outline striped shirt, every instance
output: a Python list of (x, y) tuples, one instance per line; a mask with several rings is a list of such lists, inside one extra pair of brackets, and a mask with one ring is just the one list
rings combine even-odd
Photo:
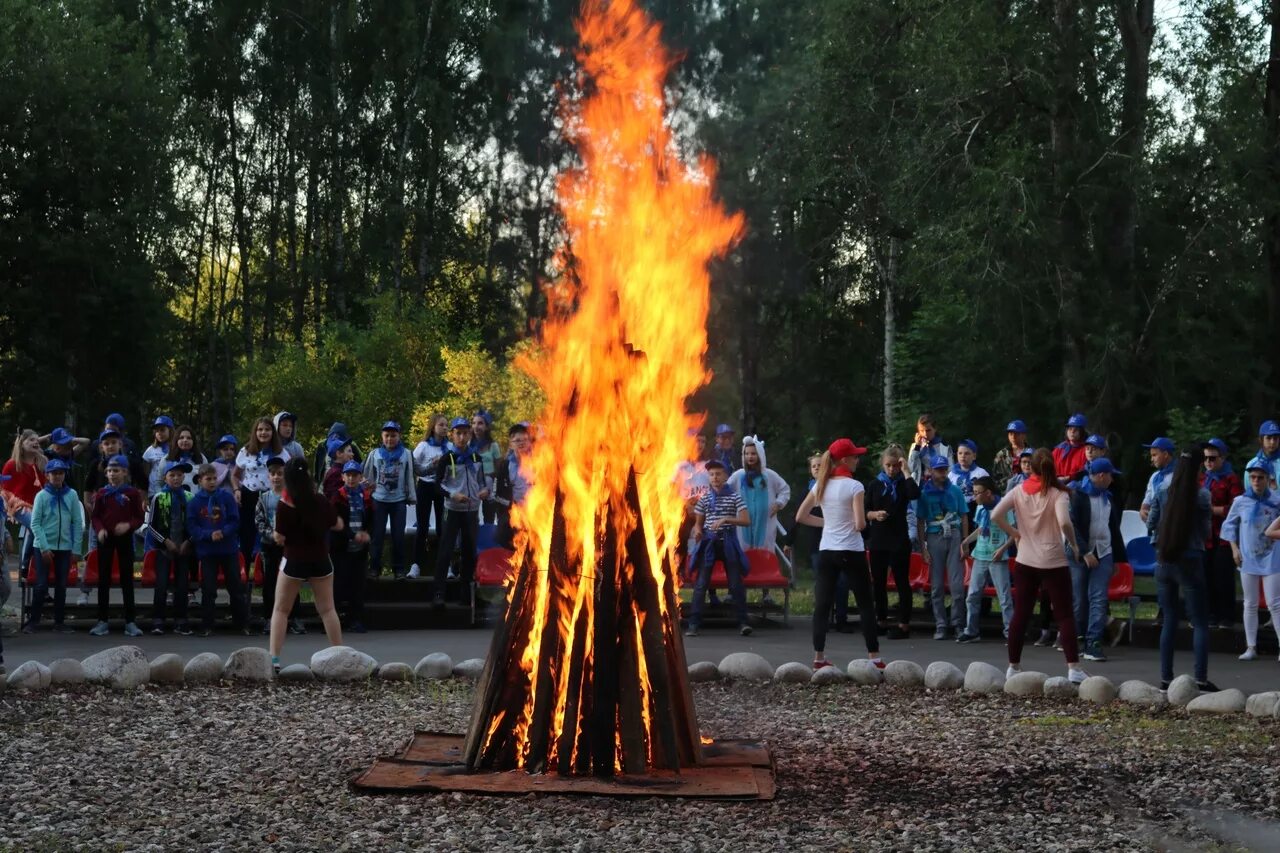
[[(718, 494), (709, 488), (696, 503), (695, 512), (704, 518), (704, 528), (708, 533), (712, 532), (712, 526), (714, 522), (725, 518), (736, 519), (740, 511), (746, 508), (741, 496), (737, 492), (726, 486)], [(722, 535), (727, 531), (714, 531), (718, 535)]]

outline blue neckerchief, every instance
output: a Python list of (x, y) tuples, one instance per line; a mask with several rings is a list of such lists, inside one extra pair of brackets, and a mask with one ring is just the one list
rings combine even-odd
[(951, 484), (949, 482), (944, 486), (937, 486), (934, 482), (932, 477), (928, 477), (922, 487), (922, 492), (926, 494), (946, 495), (948, 488)]
[(403, 443), (399, 443), (394, 450), (388, 450), (385, 446), (378, 448), (384, 461), (394, 464), (399, 462), (405, 451), (405, 447)]
[(49, 493), (59, 500), (71, 490), (70, 486), (64, 482), (60, 488), (56, 488), (50, 483), (46, 482), (43, 486), (43, 490)]
[(450, 452), (460, 461), (467, 465), (473, 464), (472, 459), (472, 455), (473, 451), (470, 444), (465, 448), (460, 448), (450, 440), (445, 447)]
[(450, 443), (448, 439), (438, 439), (433, 435), (426, 439), (427, 444), (433, 447), (442, 448), (447, 447)]
[(979, 527), (981, 536), (985, 537), (989, 537), (991, 532), (991, 511), (1001, 498), (997, 496), (991, 505), (979, 505), (978, 510), (975, 511), (975, 518), (980, 512), (982, 519)]
[(881, 471), (877, 476), (877, 480), (884, 484), (884, 495), (891, 503), (896, 502), (896, 485), (901, 476), (891, 477), (885, 472)]
[(1087, 476), (1081, 480), (1070, 484), (1070, 487), (1078, 489), (1082, 493), (1091, 497), (1102, 497), (1104, 504), (1109, 504), (1111, 497), (1109, 490), (1103, 489), (1094, 484), (1091, 478)]
[(1272, 493), (1269, 487), (1265, 488), (1261, 494), (1254, 491), (1251, 484), (1246, 481), (1244, 495), (1254, 500), (1254, 504), (1250, 514), (1250, 523), (1252, 524), (1256, 522), (1258, 514), (1264, 506), (1273, 509), (1280, 509), (1280, 502), (1271, 500)]
[(1153, 490), (1158, 490), (1163, 481), (1172, 474), (1174, 468), (1174, 464), (1172, 461), (1164, 467), (1158, 470), (1154, 473), (1151, 481)]
[(358, 487), (351, 491), (345, 484), (341, 489), (347, 497), (349, 507), (352, 512), (359, 512), (363, 517), (364, 507), (364, 500), (363, 487)]
[(1230, 462), (1224, 459), (1217, 470), (1211, 472), (1206, 470), (1203, 484), (1203, 488), (1211, 490), (1213, 485), (1217, 482), (1225, 479), (1234, 473)]
[(955, 475), (961, 481), (956, 484), (966, 496), (966, 500), (971, 492), (971, 487), (970, 483), (972, 476), (972, 469), (967, 470), (961, 467), (960, 463), (956, 462), (951, 466), (951, 473)]
[(928, 446), (931, 448), (937, 447), (935, 446), (946, 444), (940, 434), (935, 433), (934, 437), (928, 441)]
[(168, 443), (157, 446), (160, 451), (167, 457), (170, 451), (170, 447)]
[(185, 486), (181, 486), (175, 489), (169, 486), (167, 482), (162, 488), (163, 492), (180, 498), (186, 494)]
[(104, 499), (108, 498), (115, 497), (119, 505), (123, 506), (127, 504), (128, 498), (125, 491), (131, 487), (126, 483), (119, 486), (114, 486), (108, 485), (103, 488), (101, 494)]
[(1021, 484), (1026, 477), (1027, 476), (1020, 471), (1011, 476), (1006, 484), (1006, 490), (1011, 491), (1016, 487)]
[(765, 477), (763, 470), (751, 471), (744, 466), (741, 470), (744, 474), (743, 483), (744, 489), (752, 489), (758, 486), (764, 487), (765, 483)]

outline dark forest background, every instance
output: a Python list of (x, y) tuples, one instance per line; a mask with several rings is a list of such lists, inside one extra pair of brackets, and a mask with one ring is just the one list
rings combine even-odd
[[(1126, 467), (1154, 433), (1182, 439), (1220, 434), (1246, 455), (1258, 420), (1277, 411), (1280, 364), (1280, 2), (1112, 0), (656, 0), (647, 4), (684, 60), (671, 80), (672, 121), (689, 151), (705, 149), (720, 162), (719, 192), (749, 220), (747, 237), (716, 270), (710, 360), (716, 378), (696, 405), (770, 442), (772, 465), (797, 480), (805, 453), (842, 433), (861, 441), (909, 440), (919, 410), (934, 411), (947, 438), (974, 437), (988, 462), (1010, 417), (1029, 421), (1033, 445), (1058, 441), (1066, 414), (1081, 409), (1115, 444)], [(310, 439), (338, 419), (367, 436), (388, 416), (423, 424), (427, 410), (487, 404), (506, 422), (537, 411), (533, 388), (506, 368), (543, 313), (540, 284), (561, 241), (553, 181), (572, 156), (557, 134), (557, 95), (572, 76), (574, 3), (567, 0), (58, 0), (0, 0), (0, 425), (95, 433), (107, 411), (126, 412), (132, 429), (162, 410), (209, 436), (245, 431), (254, 416), (289, 407)]]

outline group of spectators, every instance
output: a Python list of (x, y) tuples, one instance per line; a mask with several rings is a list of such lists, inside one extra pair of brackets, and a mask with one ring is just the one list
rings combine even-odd
[[(848, 591), (854, 593), (869, 657), (880, 666), (878, 637), (908, 638), (913, 601), (909, 572), (913, 550), (928, 564), (935, 641), (978, 642), (987, 585), (993, 585), (1000, 607), (1011, 675), (1019, 670), (1024, 639), (1040, 605), (1038, 644), (1062, 649), (1072, 682), (1086, 678), (1079, 660), (1104, 661), (1109, 618), (1108, 592), (1116, 564), (1128, 561), (1121, 526), (1126, 488), (1104, 436), (1089, 432), (1085, 414), (1068, 417), (1062, 442), (1047, 448), (1031, 448), (1023, 420), (1007, 422), (1007, 443), (992, 456), (990, 471), (979, 463), (979, 445), (970, 438), (948, 444), (927, 412), (907, 448), (892, 444), (880, 454), (880, 469), (865, 486), (854, 474), (867, 449), (843, 437), (810, 459), (810, 480), (787, 543), (804, 527), (822, 528), (817, 549), (814, 630), (815, 668), (829, 665), (824, 653), (827, 630), (846, 620)], [(1146, 444), (1152, 470), (1146, 479), (1139, 511), (1158, 559), (1155, 574), (1162, 617), (1161, 682), (1173, 679), (1173, 650), (1180, 614), (1194, 627), (1194, 675), (1203, 690), (1215, 689), (1207, 674), (1208, 631), (1215, 627), (1234, 628), (1238, 612), (1243, 618), (1246, 645), (1241, 660), (1256, 659), (1259, 603), (1266, 598), (1273, 628), (1280, 627), (1280, 498), (1280, 425), (1270, 419), (1259, 426), (1258, 448), (1246, 465), (1244, 481), (1233, 471), (1226, 442), (1214, 437), (1179, 448), (1166, 436)], [(722, 562), (741, 631), (749, 634), (742, 578), (748, 569), (747, 548), (773, 549), (781, 526), (776, 519), (792, 495), (784, 480), (766, 466), (763, 440), (749, 434), (738, 444), (732, 426), (720, 424), (710, 453), (699, 435), (697, 457), (681, 466), (679, 480), (690, 510), (688, 575), (695, 588), (688, 632), (698, 634), (713, 566)], [(892, 577), (900, 600), (892, 613), (888, 605), (888, 579)], [(1243, 611), (1236, 610), (1237, 582), (1243, 591)], [(972, 558), (972, 570), (966, 585), (965, 558)]]
[[(309, 581), (315, 593), (317, 610), (331, 640), (340, 641), (340, 629), (365, 632), (364, 595), (366, 580), (382, 576), (385, 550), (390, 550), (390, 572), (395, 579), (434, 577), (434, 603), (443, 606), (450, 581), (459, 578), (453, 558), (459, 544), (463, 579), (474, 574), (479, 524), (497, 522), (500, 540), (511, 540), (509, 506), (522, 500), (532, 482), (528, 461), (532, 439), (527, 423), (511, 426), (505, 454), (491, 434), (493, 416), (482, 409), (470, 417), (434, 416), (412, 450), (402, 440), (399, 422), (382, 423), (379, 445), (365, 454), (342, 423), (334, 423), (309, 456), (297, 440), (297, 416), (285, 411), (255, 420), (243, 445), (231, 434), (221, 436), (206, 456), (193, 429), (161, 414), (151, 423), (151, 441), (141, 448), (128, 436), (123, 415), (109, 414), (96, 438), (80, 437), (59, 426), (46, 434), (20, 429), (0, 478), (3, 519), (19, 529), (21, 571), (34, 566), (34, 595), (21, 632), (41, 631), (47, 596), (52, 588), (53, 631), (72, 633), (64, 614), (72, 562), (96, 549), (98, 621), (88, 633), (100, 637), (109, 634), (110, 590), (114, 581), (122, 590), (125, 636), (140, 636), (134, 590), (134, 564), (139, 553), (154, 552), (155, 586), (150, 628), (153, 634), (212, 634), (218, 583), (225, 585), (238, 631), (271, 633), (274, 656), (285, 632), (306, 633), (296, 609), (299, 586)], [(240, 569), (261, 560), (262, 613), (256, 621), (250, 613), (252, 572), (243, 583)], [(199, 578), (199, 625), (189, 617), (190, 587)], [(416, 506), (416, 538), (409, 544), (405, 537), (408, 507)], [(91, 603), (86, 571), (80, 571), (80, 607)], [(8, 597), (8, 570), (4, 570), (0, 597)], [(7, 527), (0, 524), (0, 547)]]

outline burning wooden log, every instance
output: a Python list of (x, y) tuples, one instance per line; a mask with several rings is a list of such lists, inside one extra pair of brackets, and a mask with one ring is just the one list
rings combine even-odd
[(612, 776), (619, 772), (639, 774), (652, 770), (675, 771), (701, 762), (701, 745), (678, 626), (674, 554), (667, 556), (659, 573), (652, 571), (635, 476), (631, 471), (624, 494), (601, 510), (599, 545), (593, 567), (571, 565), (567, 558), (562, 517), (553, 531), (547, 577), (539, 577), (535, 561), (527, 554), (519, 568), (503, 619), (495, 632), (465, 746), (465, 762), (471, 770), (524, 768), (529, 771)]

